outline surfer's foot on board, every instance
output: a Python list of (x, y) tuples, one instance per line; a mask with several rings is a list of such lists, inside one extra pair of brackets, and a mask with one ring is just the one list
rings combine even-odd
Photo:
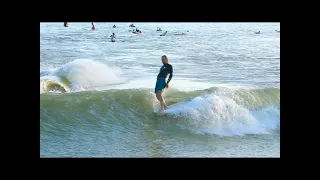
[(161, 111), (168, 109), (168, 107), (165, 103), (161, 103)]

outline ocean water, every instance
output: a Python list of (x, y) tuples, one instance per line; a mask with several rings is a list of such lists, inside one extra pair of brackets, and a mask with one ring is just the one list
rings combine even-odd
[[(95, 23), (96, 31), (91, 30), (91, 23), (69, 23), (69, 27), (64, 27), (62, 23), (40, 23), (40, 157), (280, 157), (280, 23), (133, 23), (144, 33), (135, 35), (129, 31), (134, 28), (128, 27), (131, 23)], [(169, 87), (163, 94), (168, 105), (179, 104), (159, 114), (159, 104), (153, 94), (157, 75), (162, 64), (161, 55), (167, 55), (175, 71)], [(114, 32), (117, 36), (116, 42), (111, 42), (110, 36)], [(164, 31), (168, 31), (167, 36), (160, 36)], [(117, 24), (118, 28), (112, 28), (113, 24)], [(157, 27), (161, 27), (163, 31), (157, 31)], [(186, 33), (186, 35), (174, 35), (178, 33)], [(261, 34), (254, 33), (261, 30)]]

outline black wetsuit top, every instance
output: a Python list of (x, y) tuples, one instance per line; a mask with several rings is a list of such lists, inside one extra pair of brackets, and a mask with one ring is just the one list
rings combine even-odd
[(170, 75), (168, 79), (167, 82), (168, 83), (168, 85), (171, 80), (173, 76), (173, 69), (172, 65), (168, 64), (163, 65), (160, 69), (160, 71), (157, 77), (158, 78), (166, 78), (169, 73)]

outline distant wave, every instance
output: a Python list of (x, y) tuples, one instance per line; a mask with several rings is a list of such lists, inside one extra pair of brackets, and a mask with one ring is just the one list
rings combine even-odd
[(40, 93), (55, 91), (60, 92), (80, 91), (82, 90), (91, 89), (105, 85), (114, 84), (121, 82), (120, 76), (121, 70), (117, 68), (112, 68), (98, 62), (86, 59), (78, 59), (71, 62), (61, 67), (52, 73), (48, 72), (40, 72)]
[(260, 59), (280, 59), (280, 57), (253, 57), (251, 58)]

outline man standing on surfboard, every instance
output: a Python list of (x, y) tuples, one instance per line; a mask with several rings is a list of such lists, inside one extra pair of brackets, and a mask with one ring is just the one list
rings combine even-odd
[[(161, 109), (167, 109), (168, 107), (165, 103), (165, 102), (162, 96), (163, 91), (165, 87), (167, 88), (169, 87), (169, 83), (171, 80), (173, 76), (173, 67), (168, 62), (168, 57), (165, 55), (164, 55), (161, 57), (163, 65), (160, 69), (160, 71), (157, 77), (157, 79), (155, 87), (155, 93), (158, 100), (160, 101), (161, 105)], [(168, 75), (169, 73), (170, 75), (168, 79), (167, 82), (165, 82)]]

